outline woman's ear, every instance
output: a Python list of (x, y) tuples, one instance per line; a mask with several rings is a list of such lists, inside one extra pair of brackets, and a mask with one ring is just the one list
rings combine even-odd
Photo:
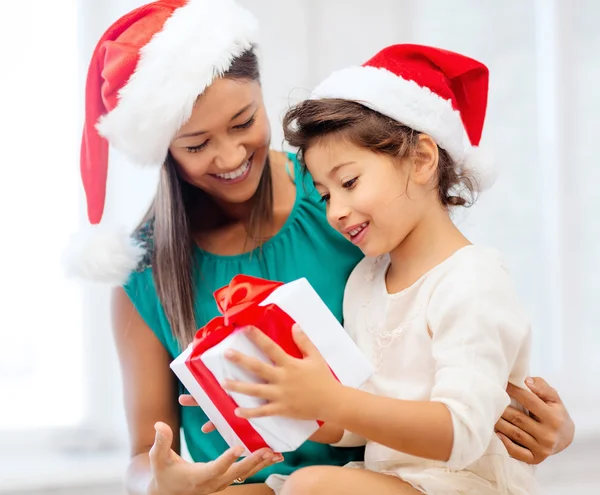
[(435, 177), (437, 170), (439, 158), (439, 152), (437, 144), (431, 137), (426, 134), (419, 134), (413, 162), (413, 169), (411, 173), (411, 178), (413, 182), (422, 185), (427, 185)]

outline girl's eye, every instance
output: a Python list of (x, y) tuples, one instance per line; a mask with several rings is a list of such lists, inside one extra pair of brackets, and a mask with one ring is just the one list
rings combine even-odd
[(328, 194), (324, 194), (323, 196), (322, 194), (320, 201), (323, 203), (328, 203), (330, 199), (330, 195)]
[(345, 189), (352, 189), (355, 185), (358, 178), (359, 177), (357, 177), (343, 183), (342, 186)]
[(208, 140), (203, 143), (197, 146), (191, 147), (187, 147), (186, 150), (190, 153), (197, 153), (204, 149), (208, 144), (209, 141)]
[(255, 115), (253, 115), (250, 119), (242, 124), (233, 127), (236, 129), (245, 129), (251, 127), (255, 122)]

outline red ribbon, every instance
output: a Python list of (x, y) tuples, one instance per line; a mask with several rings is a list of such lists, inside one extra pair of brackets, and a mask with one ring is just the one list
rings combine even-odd
[(186, 364), (191, 373), (232, 429), (251, 452), (268, 447), (264, 440), (254, 429), (248, 420), (234, 415), (238, 405), (224, 389), (209, 369), (205, 366), (200, 358), (202, 353), (218, 344), (234, 332), (250, 325), (255, 326), (277, 343), (285, 352), (296, 358), (302, 358), (302, 354), (294, 342), (291, 330), (295, 321), (275, 304), (259, 306), (272, 292), (283, 284), (245, 275), (238, 275), (232, 279), (229, 285), (217, 290), (214, 295), (218, 307), (222, 315), (213, 319), (196, 333), (191, 354), (187, 359)]

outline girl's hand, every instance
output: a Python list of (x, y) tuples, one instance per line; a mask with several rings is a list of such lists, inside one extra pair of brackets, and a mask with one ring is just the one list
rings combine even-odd
[(155, 428), (156, 432), (155, 441), (149, 454), (152, 476), (152, 480), (148, 491), (149, 495), (206, 495), (221, 491), (235, 482), (239, 482), (253, 475), (265, 467), (280, 461), (282, 457), (267, 449), (258, 451), (238, 462), (235, 462), (244, 450), (240, 447), (227, 451), (215, 460), (207, 463), (188, 463), (171, 449), (173, 434), (169, 426), (164, 423), (156, 423)]
[(574, 437), (575, 426), (558, 393), (541, 378), (527, 379), (526, 383), (531, 392), (522, 389), (509, 384), (507, 390), (508, 394), (530, 412), (529, 416), (509, 406), (496, 425), (496, 431), (511, 456), (519, 460), (532, 464), (539, 464), (552, 455), (559, 453), (570, 445)]
[(246, 330), (252, 341), (260, 348), (273, 364), (268, 364), (235, 351), (230, 351), (225, 355), (230, 361), (250, 371), (265, 382), (261, 384), (227, 381), (224, 385), (224, 389), (267, 400), (265, 405), (252, 409), (239, 409), (235, 412), (241, 417), (250, 418), (279, 415), (297, 419), (320, 420), (321, 414), (335, 398), (337, 389), (342, 386), (334, 377), (327, 364), (317, 349), (296, 324), (293, 328), (293, 339), (305, 358), (299, 360), (289, 355), (267, 336), (258, 329), (251, 327)]

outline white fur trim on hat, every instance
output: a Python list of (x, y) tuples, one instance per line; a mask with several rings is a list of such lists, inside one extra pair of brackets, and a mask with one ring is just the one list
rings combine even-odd
[(140, 50), (140, 58), (135, 71), (126, 84), (119, 92), (119, 103), (113, 110), (98, 121), (97, 129), (113, 146), (139, 165), (159, 166), (163, 163), (170, 143), (177, 132), (188, 120), (197, 99), (211, 83), (229, 69), (233, 60), (251, 48), (258, 40), (258, 23), (252, 14), (232, 0), (191, 0), (185, 5), (177, 9), (165, 23), (162, 29)]
[(131, 237), (125, 229), (110, 228), (101, 224), (87, 227), (84, 231), (80, 231), (73, 236), (63, 255), (63, 262), (67, 275), (91, 281), (115, 285), (123, 285), (141, 261), (145, 253), (145, 249)]
[(486, 160), (485, 164), (478, 161), (482, 153), (470, 145), (459, 111), (453, 108), (451, 102), (432, 92), (429, 88), (420, 86), (414, 81), (404, 79), (386, 69), (366, 66), (357, 66), (336, 71), (315, 88), (311, 95), (311, 99), (337, 98), (354, 101), (391, 118), (411, 128), (429, 135), (436, 141), (438, 145), (449, 153), (459, 169), (469, 170), (476, 178), (480, 190), (487, 188), (493, 183), (493, 174), (491, 168), (491, 160)]
[(428, 88), (419, 86), (416, 82), (404, 79), (383, 68), (367, 67), (350, 67), (333, 73), (314, 90), (311, 98), (338, 98), (356, 101), (413, 129), (428, 134), (457, 161), (462, 161), (464, 154), (463, 140), (465, 132), (460, 113), (453, 108), (450, 101), (443, 99)]

